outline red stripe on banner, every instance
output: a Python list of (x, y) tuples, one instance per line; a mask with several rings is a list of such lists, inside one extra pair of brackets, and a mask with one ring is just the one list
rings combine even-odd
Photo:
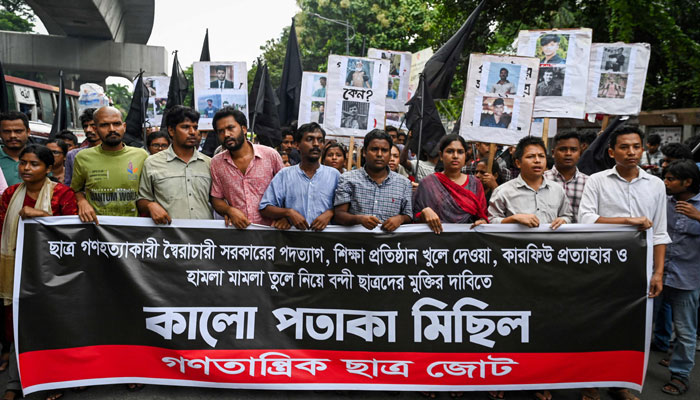
[(631, 351), (572, 353), (443, 353), (381, 352), (305, 350), (179, 350), (142, 346), (104, 345), (67, 349), (26, 352), (19, 355), (22, 383), (25, 388), (40, 384), (79, 380), (133, 377), (223, 383), (252, 384), (370, 384), (411, 385), (514, 385), (604, 382), (627, 382), (641, 386), (644, 372), (644, 353)]

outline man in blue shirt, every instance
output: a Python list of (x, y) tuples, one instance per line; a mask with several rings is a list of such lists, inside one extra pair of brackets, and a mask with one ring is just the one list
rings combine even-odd
[(668, 195), (667, 210), (667, 230), (673, 242), (667, 245), (664, 274), (663, 301), (671, 306), (673, 323), (676, 332), (677, 340), (671, 354), (669, 369), (671, 376), (670, 381), (663, 386), (662, 391), (672, 395), (679, 395), (687, 392), (689, 375), (694, 365), (698, 319), (698, 307), (700, 303), (700, 265), (697, 261), (700, 257), (700, 177), (700, 172), (692, 160), (678, 160), (672, 162), (664, 172), (664, 181)]
[(299, 127), (295, 135), (295, 141), (301, 154), (301, 162), (294, 166), (282, 169), (273, 179), (262, 197), (259, 208), (262, 216), (275, 220), (272, 226), (281, 229), (288, 229), (291, 225), (300, 230), (312, 230), (321, 231), (328, 225), (334, 215), (333, 200), (340, 173), (334, 168), (321, 165), (320, 160), (325, 137), (325, 132), (318, 123), (312, 122)]

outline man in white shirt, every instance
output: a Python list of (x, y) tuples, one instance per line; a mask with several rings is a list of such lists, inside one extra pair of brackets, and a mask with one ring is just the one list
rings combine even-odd
[(506, 68), (501, 68), (499, 72), (499, 76), (500, 80), (494, 84), (491, 89), (491, 92), (497, 94), (501, 96), (514, 95), (516, 92), (514, 85), (507, 79), (509, 72)]

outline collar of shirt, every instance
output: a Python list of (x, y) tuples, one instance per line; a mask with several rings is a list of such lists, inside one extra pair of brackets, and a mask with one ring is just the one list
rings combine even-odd
[(548, 188), (549, 182), (543, 175), (543, 181), (539, 188), (536, 191), (527, 184), (522, 177), (522, 175), (518, 175), (514, 180), (515, 180), (515, 185), (518, 187), (525, 187), (528, 189), (536, 192), (544, 188)]
[[(222, 151), (224, 154), (223, 156), (224, 160), (233, 166), (237, 169), (239, 169), (233, 161), (229, 150), (224, 148)], [(251, 142), (247, 140), (246, 143), (248, 143), (252, 146), (254, 158), (256, 158), (260, 159), (261, 157), (259, 153), (257, 151), (255, 145)], [(248, 168), (249, 170), (250, 168), (250, 164)], [(252, 164), (252, 159), (251, 162)]]
[(392, 171), (387, 167), (385, 168), (389, 171), (386, 177), (382, 182), (381, 184), (377, 184), (377, 182), (372, 179), (367, 172), (365, 167), (363, 167), (362, 169), (361, 167), (362, 174), (367, 180), (373, 183), (378, 186), (381, 186), (389, 182), (390, 182), (391, 177), (391, 173)]
[[(177, 159), (183, 162), (185, 162), (174, 152), (172, 144), (165, 150), (166, 154), (166, 161), (169, 162), (174, 161), (172, 160)], [(192, 157), (190, 159), (186, 164), (188, 164), (194, 161), (199, 160), (203, 160), (202, 154), (195, 148), (194, 147), (194, 152)]]
[(300, 167), (300, 163), (290, 167), (292, 168), (302, 177), (310, 181), (317, 177), (323, 168), (331, 168), (325, 166), (321, 164), (319, 164), (319, 166), (314, 173), (313, 177), (310, 178)]
[[(647, 180), (651, 179), (651, 175), (647, 173), (642, 169), (639, 167), (637, 167), (638, 172), (638, 176), (628, 183), (633, 183), (641, 179), (645, 179)], [(606, 175), (609, 176), (615, 175), (617, 178), (623, 181), (628, 182), (626, 179), (621, 176), (617, 170), (616, 166), (608, 170)]]
[(14, 162), (14, 159), (5, 153), (4, 148), (4, 146), (0, 147), (0, 158), (9, 158), (13, 160)]
[(577, 179), (578, 177), (579, 172), (578, 167), (573, 167), (576, 168), (576, 172), (574, 172), (574, 176), (573, 176), (567, 181), (565, 177), (557, 169), (557, 167), (551, 167), (553, 168), (549, 170), (555, 175), (558, 176), (562, 181), (563, 182), (568, 183)]
[[(687, 202), (692, 203), (700, 203), (700, 193), (699, 193), (687, 200)], [(669, 195), (668, 198), (669, 202), (677, 203), (675, 202), (677, 202), (676, 198), (672, 195)]]

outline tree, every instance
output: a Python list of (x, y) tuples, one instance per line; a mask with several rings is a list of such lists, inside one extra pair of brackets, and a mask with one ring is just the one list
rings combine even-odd
[(125, 116), (127, 113), (130, 107), (132, 96), (132, 94), (127, 86), (118, 84), (108, 84), (106, 91), (107, 96), (111, 99), (114, 106)]
[(31, 9), (24, 0), (0, 0), (0, 30), (20, 32), (31, 32), (35, 26), (33, 22), (35, 16)]

